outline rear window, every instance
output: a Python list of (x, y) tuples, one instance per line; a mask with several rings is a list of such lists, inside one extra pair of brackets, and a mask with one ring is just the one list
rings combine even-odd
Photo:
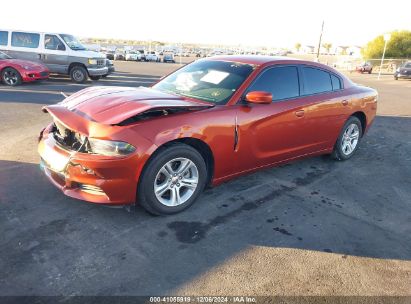
[(21, 32), (13, 32), (12, 34), (12, 38), (11, 45), (15, 47), (38, 48), (39, 44), (40, 34)]
[(0, 31), (0, 45), (7, 45), (8, 43), (8, 32), (6, 31)]
[(314, 68), (304, 67), (303, 70), (304, 74), (305, 94), (315, 94), (324, 92), (328, 92), (333, 90), (331, 79), (331, 75), (327, 72)]
[(334, 90), (339, 90), (343, 87), (341, 87), (341, 83), (340, 79), (336, 76), (331, 74), (332, 88)]

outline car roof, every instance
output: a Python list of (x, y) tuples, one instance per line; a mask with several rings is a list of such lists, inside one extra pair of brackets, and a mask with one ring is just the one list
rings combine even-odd
[(254, 65), (261, 66), (268, 66), (276, 64), (297, 64), (310, 66), (319, 68), (338, 75), (343, 79), (345, 87), (349, 87), (353, 85), (352, 81), (340, 72), (329, 66), (324, 64), (312, 61), (306, 60), (302, 60), (285, 56), (275, 56), (253, 55), (226, 55), (222, 56), (216, 56), (205, 58), (199, 60), (224, 61), (235, 62)]
[(294, 58), (292, 58), (284, 56), (276, 56), (256, 55), (223, 55), (219, 56), (213, 56), (206, 59), (213, 60), (230, 61), (248, 64), (257, 65), (261, 65), (278, 61), (298, 61), (299, 63), (303, 62), (302, 60)]

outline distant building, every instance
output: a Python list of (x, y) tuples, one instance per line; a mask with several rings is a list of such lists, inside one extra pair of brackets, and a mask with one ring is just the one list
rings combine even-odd
[(311, 54), (315, 52), (315, 47), (310, 45), (305, 45), (303, 46), (302, 46), (300, 51), (303, 53), (307, 54)]
[(347, 50), (347, 54), (352, 56), (356, 58), (358, 58), (362, 57), (361, 51), (362, 49), (362, 47), (358, 46), (350, 46)]

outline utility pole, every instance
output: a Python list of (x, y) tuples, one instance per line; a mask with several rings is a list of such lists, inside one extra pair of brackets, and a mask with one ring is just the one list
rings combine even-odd
[(319, 56), (321, 44), (323, 32), (324, 26), (324, 19), (322, 23), (321, 31), (319, 39), (318, 47), (317, 52), (316, 61), (319, 62)]
[(391, 34), (389, 33), (385, 34), (384, 35), (384, 47), (381, 61), (378, 75), (378, 80), (380, 80), (381, 71), (383, 64), (385, 56), (385, 55), (387, 44), (391, 37)]

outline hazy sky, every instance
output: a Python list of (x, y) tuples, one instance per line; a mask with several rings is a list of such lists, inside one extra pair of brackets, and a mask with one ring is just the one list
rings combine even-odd
[(151, 40), (251, 45), (284, 46), (292, 46), (297, 42), (313, 45), (317, 43), (322, 21), (325, 20), (323, 41), (343, 45), (362, 45), (379, 34), (398, 29), (411, 29), (411, 1), (392, 0), (381, 5), (381, 1), (355, 0), (302, 1), (288, 0), (283, 1), (255, 0), (249, 1), (235, 0), (135, 0), (105, 1), (83, 0), (60, 1), (56, 0), (17, 0), (13, 1), (2, 1), (0, 8), (0, 29), (19, 29), (69, 33), (81, 37), (99, 37), (144, 40)]

